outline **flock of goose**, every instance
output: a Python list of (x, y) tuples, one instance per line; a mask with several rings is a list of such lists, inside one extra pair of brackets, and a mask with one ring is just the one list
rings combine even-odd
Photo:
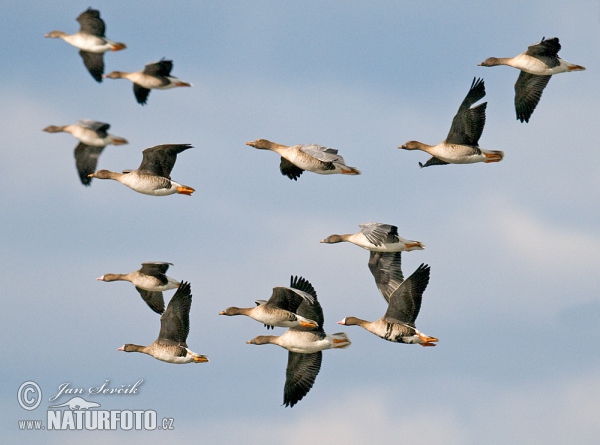
[[(289, 350), (284, 391), (284, 406), (293, 406), (309, 392), (321, 367), (323, 349), (347, 348), (351, 343), (346, 333), (325, 334), (324, 315), (314, 287), (306, 278), (292, 276), (289, 286), (276, 286), (269, 300), (256, 300), (256, 306), (246, 308), (228, 307), (219, 315), (231, 316), (242, 315), (250, 317), (269, 328), (284, 327), (288, 330), (280, 336), (262, 335), (246, 342), (255, 345), (274, 344)], [(435, 346), (438, 339), (420, 332), (414, 324), (421, 308), (422, 297), (430, 278), (430, 267), (423, 263), (405, 280), (401, 268), (401, 252), (425, 249), (424, 243), (399, 237), (397, 226), (378, 223), (364, 223), (356, 234), (331, 235), (320, 242), (330, 244), (348, 241), (370, 252), (368, 265), (378, 289), (388, 304), (386, 313), (377, 321), (368, 321), (352, 316), (344, 317), (338, 324), (349, 326), (356, 325), (390, 342)], [(128, 144), (127, 140), (107, 133), (110, 124), (82, 119), (76, 124), (61, 126), (51, 125), (43, 130), (51, 133), (67, 132), (79, 140), (75, 153), (77, 169), (82, 183), (89, 186), (93, 178), (115, 180), (140, 193), (157, 196), (176, 194), (192, 195), (194, 188), (174, 182), (170, 176), (178, 155), (193, 146), (186, 144), (166, 144), (144, 149), (142, 162), (136, 170), (126, 170), (121, 173), (96, 169), (99, 156), (106, 145)], [(125, 274), (106, 274), (97, 279), (104, 282), (127, 281), (132, 283), (150, 309), (162, 315), (158, 338), (148, 346), (125, 344), (118, 350), (144, 353), (162, 361), (179, 364), (208, 362), (208, 358), (189, 349), (186, 342), (189, 331), (189, 315), (192, 298), (190, 284), (166, 276), (170, 262), (144, 262), (140, 270)], [(98, 10), (90, 8), (76, 18), (81, 26), (77, 33), (69, 35), (61, 31), (52, 31), (44, 36), (51, 38), (60, 38), (77, 47), (86, 67), (94, 79), (99, 82), (104, 78), (124, 78), (133, 81), (136, 101), (144, 106), (151, 89), (164, 89), (191, 85), (171, 76), (172, 62), (164, 59), (146, 66), (143, 71), (129, 73), (116, 71), (104, 76), (104, 52), (126, 49), (126, 45), (105, 38), (105, 25)], [(483, 79), (474, 79), (453, 120), (445, 141), (433, 146), (410, 140), (398, 148), (408, 150), (420, 150), (432, 155), (422, 166), (500, 162), (504, 156), (503, 151), (484, 150), (477, 145), (485, 124), (487, 103), (474, 104), (486, 95)], [(487, 58), (480, 66), (508, 65), (521, 70), (515, 86), (515, 107), (518, 121), (528, 122), (551, 76), (559, 73), (586, 69), (560, 59), (557, 54), (561, 47), (558, 38), (543, 39), (514, 58)], [(357, 168), (348, 166), (337, 150), (313, 144), (286, 146), (262, 138), (246, 144), (257, 149), (272, 151), (280, 155), (280, 173), (295, 181), (306, 171), (322, 174), (362, 174)], [(163, 291), (177, 289), (165, 310)]]

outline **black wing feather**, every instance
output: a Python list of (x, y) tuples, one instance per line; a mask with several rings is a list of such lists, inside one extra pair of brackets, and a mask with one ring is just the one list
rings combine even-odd
[(417, 270), (406, 280), (402, 284), (390, 297), (389, 306), (383, 318), (392, 321), (398, 321), (413, 326), (421, 308), (422, 295), (428, 285), (430, 274), (430, 267), (422, 263)]
[(133, 83), (133, 88), (134, 94), (136, 99), (139, 104), (144, 105), (147, 103), (147, 99), (149, 94), (151, 90), (143, 87), (137, 83)]
[(82, 59), (85, 66), (94, 79), (98, 82), (102, 82), (102, 76), (104, 72), (104, 68), (103, 53), (96, 53), (80, 50), (79, 53)]
[(322, 351), (318, 351), (317, 353), (305, 354), (290, 352), (288, 354), (288, 362), (286, 370), (286, 380), (284, 388), (284, 405), (287, 407), (292, 407), (304, 397), (311, 389), (320, 370), (322, 359)]
[(163, 278), (172, 263), (154, 262), (144, 262), (141, 267), (140, 272), (144, 274), (153, 276), (161, 280), (162, 284), (166, 284), (168, 280), (164, 279)]
[(187, 348), (186, 340), (189, 333), (189, 314), (192, 300), (191, 287), (188, 282), (182, 282), (161, 317), (161, 327), (157, 341), (170, 344), (178, 344)]
[(155, 312), (159, 314), (163, 314), (164, 310), (164, 303), (163, 292), (149, 291), (136, 287), (137, 290), (140, 294), (143, 299), (150, 308)]
[(431, 166), (436, 165), (447, 165), (448, 163), (434, 156), (433, 156), (424, 164), (423, 165), (420, 161), (418, 165), (422, 168)]
[(389, 302), (390, 297), (395, 290), (401, 285), (404, 279), (401, 268), (401, 252), (375, 252), (371, 251), (368, 266), (375, 280), (377, 286), (380, 292), (387, 302)]
[(318, 324), (318, 328), (312, 328), (313, 331), (323, 331), (324, 317), (322, 308), (317, 298), (317, 294), (311, 283), (307, 280), (301, 277), (292, 277), (291, 283), (291, 287), (301, 290), (308, 293), (312, 296), (314, 301), (312, 303), (304, 300), (300, 303), (295, 313), (303, 317), (314, 321)]
[(88, 176), (95, 172), (99, 157), (105, 147), (90, 146), (80, 142), (74, 150), (74, 156), (76, 160), (76, 166), (81, 182), (87, 186), (91, 185), (92, 178)]
[(484, 104), (477, 106), (481, 109), (473, 113), (470, 107), (479, 100), (485, 96), (485, 87), (483, 79), (478, 79), (474, 78), (470, 90), (461, 104), (452, 122), (450, 130), (446, 139), (447, 143), (453, 144), (468, 145), (477, 147), (479, 138), (485, 124), (485, 108)]
[(143, 159), (137, 171), (164, 177), (170, 179), (170, 174), (175, 164), (178, 154), (192, 147), (190, 144), (166, 144), (152, 147), (143, 150)]
[(558, 55), (557, 55), (561, 48), (558, 38), (546, 39), (544, 38), (539, 42), (528, 47), (528, 48), (525, 54), (534, 57), (543, 62), (549, 67), (552, 68), (560, 65), (560, 61)]
[(105, 37), (105, 25), (104, 21), (100, 17), (100, 12), (97, 10), (95, 10), (90, 7), (85, 11), (78, 16), (76, 20), (80, 23), (80, 31), (86, 33), (100, 37)]
[(167, 60), (161, 59), (160, 61), (152, 63), (146, 65), (143, 73), (151, 76), (158, 77), (163, 77), (165, 78), (169, 76), (173, 66), (172, 60)]
[(281, 156), (280, 168), (281, 174), (293, 180), (297, 180), (302, 174), (305, 171)]
[(551, 77), (531, 74), (521, 71), (519, 76), (515, 84), (515, 107), (517, 119), (523, 122), (528, 122), (533, 112), (540, 101), (543, 91), (547, 85)]

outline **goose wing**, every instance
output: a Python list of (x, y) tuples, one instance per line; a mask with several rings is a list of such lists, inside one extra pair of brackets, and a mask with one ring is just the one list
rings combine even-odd
[(80, 50), (79, 53), (82, 59), (85, 66), (94, 79), (98, 82), (102, 82), (102, 76), (104, 72), (104, 66), (103, 53), (97, 53), (86, 51)]
[(97, 133), (100, 138), (105, 138), (108, 134), (107, 132), (110, 127), (110, 124), (102, 122), (90, 120), (91, 119), (82, 119), (77, 122), (80, 126), (91, 130)]
[(161, 59), (160, 61), (151, 63), (146, 65), (143, 73), (147, 75), (152, 76), (161, 80), (163, 85), (167, 85), (169, 82), (168, 78), (172, 69), (173, 65), (172, 60), (167, 60)]
[(168, 283), (168, 281), (165, 275), (169, 267), (173, 263), (159, 262), (143, 262), (140, 271), (143, 274), (152, 276), (160, 280), (163, 285)]
[(486, 118), (485, 113), (487, 102), (481, 104), (474, 108), (470, 108), (472, 105), (485, 96), (485, 87), (483, 79), (478, 79), (474, 78), (470, 89), (453, 119), (451, 127), (445, 142), (450, 144), (467, 145), (477, 147), (479, 139), (482, 133), (485, 123)]
[(151, 309), (155, 312), (162, 315), (165, 309), (164, 306), (164, 300), (162, 292), (153, 291), (149, 291), (136, 287), (136, 289), (140, 294), (142, 298)]
[(368, 241), (377, 246), (382, 246), (386, 243), (398, 243), (399, 241), (398, 230), (396, 226), (374, 222), (372, 223), (368, 223), (360, 224), (361, 231)]
[(539, 102), (543, 92), (549, 81), (552, 76), (536, 75), (521, 71), (519, 76), (515, 84), (515, 107), (517, 119), (523, 122), (528, 122), (532, 114)]
[(76, 20), (80, 23), (80, 32), (81, 32), (104, 38), (105, 36), (105, 25), (104, 21), (100, 17), (100, 12), (97, 10), (95, 10), (90, 7), (85, 11), (78, 16)]
[[(295, 313), (303, 317), (314, 321), (318, 324), (318, 328), (313, 328), (310, 330), (316, 330), (323, 331), (324, 317), (322, 307), (318, 301), (316, 291), (310, 282), (302, 277), (292, 277), (291, 283), (290, 287), (309, 294), (312, 298), (312, 302), (307, 298), (303, 298)], [(302, 330), (306, 330), (304, 327)]]
[(300, 177), (304, 170), (298, 167), (294, 164), (281, 156), (280, 169), (282, 175), (286, 176), (291, 179), (296, 180)]
[(375, 252), (371, 251), (368, 266), (375, 280), (377, 286), (380, 292), (387, 302), (390, 302), (390, 297), (402, 283), (404, 279), (401, 268), (401, 252)]
[(284, 405), (287, 407), (292, 407), (304, 397), (311, 389), (320, 370), (322, 359), (322, 350), (314, 353), (304, 354), (292, 352), (288, 352), (288, 361), (286, 371), (286, 379), (284, 387)]
[(80, 142), (76, 147), (74, 151), (74, 155), (76, 162), (76, 167), (82, 184), (89, 186), (92, 180), (89, 175), (95, 172), (99, 157), (105, 147), (91, 146)]
[(561, 48), (558, 37), (545, 40), (544, 36), (541, 41), (529, 46), (525, 54), (536, 58), (546, 64), (549, 68), (553, 68), (561, 64), (557, 54)]
[(163, 145), (159, 145), (143, 150), (143, 159), (138, 169), (138, 172), (148, 174), (164, 177), (170, 179), (170, 174), (176, 161), (178, 154), (192, 147), (190, 144), (167, 144)]
[(390, 297), (388, 308), (383, 318), (389, 321), (396, 322), (401, 322), (414, 327), (414, 323), (419, 313), (422, 299), (422, 295), (428, 285), (430, 274), (430, 267), (422, 263), (417, 270), (407, 279), (401, 285)]
[(309, 144), (307, 145), (302, 145), (298, 146), (299, 150), (321, 161), (326, 162), (335, 162), (340, 163), (345, 165), (343, 157), (337, 154), (338, 150), (314, 144)]
[(447, 165), (448, 163), (434, 156), (433, 156), (424, 164), (423, 165), (420, 161), (418, 165), (422, 168), (427, 167), (434, 165)]
[(161, 317), (161, 326), (157, 342), (161, 343), (174, 344), (187, 347), (186, 341), (189, 333), (189, 313), (191, 306), (192, 299), (191, 290), (191, 285), (187, 282), (182, 282), (178, 289), (175, 293)]

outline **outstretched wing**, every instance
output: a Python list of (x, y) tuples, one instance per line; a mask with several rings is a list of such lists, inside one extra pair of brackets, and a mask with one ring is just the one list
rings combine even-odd
[(85, 11), (78, 16), (76, 20), (80, 23), (80, 31), (86, 33), (100, 37), (105, 38), (105, 25), (104, 21), (100, 17), (100, 12), (97, 10), (95, 10), (90, 7)]
[(552, 38), (547, 40), (543, 37), (541, 41), (530, 46), (524, 54), (534, 57), (543, 62), (551, 68), (561, 65), (557, 54), (561, 48), (558, 37)]
[(139, 104), (144, 105), (147, 103), (147, 99), (149, 94), (151, 90), (143, 87), (137, 83), (133, 83), (133, 88), (134, 94), (136, 99)]
[(318, 351), (317, 353), (305, 354), (290, 352), (288, 354), (288, 361), (286, 371), (286, 380), (284, 388), (284, 405), (287, 407), (292, 407), (304, 397), (311, 389), (320, 370), (322, 359), (322, 351)]
[(163, 285), (168, 283), (168, 281), (165, 275), (169, 267), (173, 263), (159, 262), (143, 262), (140, 271), (141, 273), (152, 276), (160, 280)]
[(452, 122), (450, 130), (446, 139), (446, 143), (463, 145), (478, 146), (478, 142), (484, 127), (486, 118), (485, 111), (487, 103), (483, 103), (474, 108), (470, 108), (472, 105), (485, 96), (485, 88), (483, 79), (478, 79), (474, 78), (470, 90), (461, 104)]
[(401, 322), (413, 326), (421, 308), (422, 295), (428, 285), (430, 274), (430, 267), (422, 263), (417, 270), (406, 280), (402, 284), (390, 297), (388, 308), (383, 318), (392, 322)]
[(296, 180), (300, 177), (304, 170), (298, 167), (286, 159), (281, 156), (280, 169), (281, 173), (291, 179)]
[(170, 344), (177, 344), (187, 348), (186, 342), (189, 331), (189, 313), (191, 306), (192, 299), (191, 290), (191, 285), (187, 282), (182, 282), (178, 289), (172, 298), (161, 317), (161, 327), (157, 342)]
[(270, 305), (295, 313), (302, 302), (305, 301), (309, 304), (314, 303), (314, 298), (308, 293), (285, 287), (275, 287), (271, 296), (267, 303)]
[(376, 246), (381, 246), (386, 243), (395, 243), (399, 242), (398, 230), (396, 226), (374, 222), (372, 223), (365, 223), (359, 225), (363, 234), (369, 242)]
[(377, 286), (380, 292), (388, 303), (391, 295), (400, 287), (404, 279), (401, 269), (401, 252), (375, 252), (371, 251), (368, 265), (370, 270), (374, 277)]
[(300, 145), (299, 148), (301, 151), (319, 160), (325, 162), (334, 162), (338, 163), (345, 164), (343, 157), (337, 154), (338, 150), (322, 146), (315, 144), (309, 144), (305, 145)]
[(515, 84), (515, 107), (517, 119), (523, 122), (528, 122), (532, 114), (539, 102), (543, 92), (549, 81), (552, 76), (535, 75), (521, 71), (519, 76)]
[(312, 298), (312, 302), (307, 298), (302, 300), (295, 313), (303, 317), (314, 321), (318, 324), (318, 328), (314, 328), (311, 330), (323, 330), (324, 320), (323, 312), (320, 304), (317, 298), (317, 294), (311, 283), (307, 280), (301, 277), (292, 277), (290, 287), (309, 294)]
[(138, 169), (139, 172), (156, 175), (170, 179), (170, 174), (176, 161), (178, 154), (192, 147), (190, 144), (166, 144), (164, 145), (159, 145), (143, 150), (143, 159)]
[(74, 151), (74, 156), (76, 160), (76, 165), (81, 182), (87, 186), (91, 185), (92, 178), (88, 176), (95, 172), (99, 157), (105, 147), (90, 146), (80, 142), (76, 147)]
[(423, 165), (420, 161), (418, 165), (422, 168), (427, 167), (434, 165), (446, 165), (449, 163), (440, 159), (433, 156), (424, 164)]
[(79, 125), (83, 127), (91, 130), (96, 132), (99, 137), (103, 138), (107, 136), (107, 132), (110, 127), (110, 124), (102, 122), (90, 120), (91, 119), (82, 119), (78, 121)]
[(160, 61), (151, 63), (146, 65), (143, 73), (157, 78), (162, 78), (164, 86), (169, 82), (167, 78), (169, 76), (173, 66), (172, 60), (167, 60), (161, 59)]
[(79, 53), (82, 59), (85, 66), (94, 79), (98, 82), (102, 82), (102, 76), (104, 72), (104, 68), (103, 53), (97, 53), (86, 51), (80, 50)]
[(150, 308), (155, 312), (159, 314), (163, 313), (165, 309), (164, 304), (163, 292), (149, 291), (136, 287), (136, 289), (140, 294), (143, 299)]

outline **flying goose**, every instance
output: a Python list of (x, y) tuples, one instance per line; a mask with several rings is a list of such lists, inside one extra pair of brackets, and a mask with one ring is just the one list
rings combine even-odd
[(341, 235), (333, 234), (319, 242), (331, 244), (342, 242), (349, 242), (372, 252), (395, 252), (417, 250), (421, 250), (425, 248), (424, 244), (418, 241), (407, 240), (399, 236), (397, 226), (374, 222), (359, 224), (361, 230), (354, 234), (347, 234)]
[(338, 155), (338, 150), (314, 144), (287, 146), (272, 142), (265, 139), (258, 139), (251, 142), (247, 142), (246, 145), (259, 149), (271, 150), (277, 153), (281, 156), (280, 168), (281, 174), (291, 179), (297, 180), (305, 170), (320, 174), (341, 174), (358, 175), (362, 173), (356, 168), (347, 166), (342, 156)]
[(309, 293), (313, 289), (309, 282), (301, 277), (297, 277), (291, 276), (290, 287), (274, 287), (272, 295), (268, 301), (260, 300), (256, 301), (257, 306), (250, 308), (245, 308), (229, 307), (225, 310), (220, 312), (220, 315), (234, 316), (237, 315), (245, 315), (264, 324), (269, 329), (275, 326), (280, 327), (318, 327), (317, 322), (305, 318), (295, 313), (301, 303), (314, 304), (314, 297)]
[(127, 79), (133, 82), (133, 89), (136, 100), (140, 105), (145, 105), (151, 89), (168, 89), (176, 87), (191, 87), (190, 83), (184, 82), (177, 78), (170, 75), (173, 65), (172, 60), (162, 60), (145, 65), (144, 70), (135, 72), (128, 72), (114, 71), (103, 77), (108, 78), (117, 79), (122, 78)]
[(100, 170), (95, 173), (90, 174), (89, 177), (95, 177), (99, 179), (112, 179), (118, 181), (132, 189), (140, 193), (155, 196), (164, 196), (177, 193), (190, 196), (195, 190), (188, 186), (183, 185), (171, 180), (170, 175), (175, 163), (178, 154), (192, 147), (190, 144), (166, 144), (152, 147), (143, 150), (143, 159), (137, 170), (129, 171), (125, 171), (121, 173), (104, 170)]
[(284, 405), (291, 408), (304, 397), (311, 389), (320, 370), (322, 359), (322, 350), (333, 348), (345, 348), (352, 344), (345, 333), (338, 333), (327, 335), (323, 329), (324, 318), (322, 309), (318, 301), (316, 292), (308, 281), (300, 278), (303, 282), (302, 288), (313, 297), (313, 302), (303, 299), (297, 309), (297, 314), (307, 319), (315, 321), (319, 326), (314, 328), (292, 327), (280, 336), (258, 336), (246, 343), (259, 345), (268, 344), (276, 344), (288, 350), (288, 360), (286, 372), (286, 381), (284, 387)]
[(80, 24), (80, 29), (76, 34), (69, 35), (61, 31), (55, 31), (45, 34), (45, 38), (60, 38), (72, 45), (80, 49), (79, 53), (83, 60), (84, 64), (94, 79), (98, 82), (102, 82), (104, 68), (103, 53), (109, 51), (118, 51), (126, 48), (125, 43), (119, 43), (106, 39), (105, 34), (105, 23), (100, 17), (100, 11), (89, 8), (78, 16), (77, 20)]
[(531, 45), (526, 51), (512, 58), (500, 58), (490, 57), (478, 65), (486, 67), (505, 65), (519, 69), (521, 72), (515, 84), (515, 100), (516, 118), (522, 122), (528, 122), (540, 99), (544, 90), (552, 75), (565, 72), (585, 70), (585, 67), (568, 62), (558, 57), (558, 53), (561, 48), (558, 37), (547, 39), (543, 37), (541, 41)]
[(128, 274), (104, 274), (96, 280), (108, 282), (117, 281), (128, 281), (134, 284), (143, 299), (152, 310), (160, 314), (164, 313), (164, 306), (163, 291), (178, 288), (181, 283), (166, 275), (167, 270), (172, 263), (160, 262), (143, 262), (141, 269)]
[(158, 338), (151, 344), (147, 346), (143, 346), (132, 344), (126, 344), (117, 350), (128, 352), (138, 352), (147, 354), (159, 360), (174, 364), (199, 363), (203, 363), (209, 361), (207, 356), (198, 354), (190, 350), (186, 342), (189, 332), (189, 313), (192, 301), (191, 288), (189, 282), (182, 282), (161, 317), (161, 326)]
[(350, 326), (357, 325), (386, 340), (399, 343), (416, 344), (423, 346), (434, 346), (438, 339), (424, 334), (416, 329), (415, 322), (420, 310), (423, 293), (428, 285), (430, 273), (430, 267), (422, 263), (417, 270), (406, 280), (400, 286), (390, 297), (388, 308), (384, 316), (375, 321), (371, 322), (354, 317), (346, 317), (337, 324)]
[(409, 141), (398, 148), (408, 150), (422, 150), (433, 156), (424, 164), (418, 163), (422, 167), (427, 167), (432, 165), (459, 164), (467, 164), (479, 162), (491, 163), (501, 161), (505, 154), (501, 151), (490, 151), (479, 148), (478, 142), (483, 130), (486, 118), (485, 113), (487, 101), (473, 108), (469, 107), (485, 96), (485, 88), (483, 79), (474, 79), (467, 95), (461, 104), (454, 118), (448, 135), (444, 141), (434, 146), (429, 145), (416, 141)]
[(423, 250), (426, 246), (419, 241), (407, 240), (399, 236), (397, 226), (373, 222), (358, 225), (361, 229), (357, 234), (331, 235), (320, 242), (329, 244), (343, 242), (349, 242), (370, 251), (370, 256), (368, 266), (375, 279), (378, 288), (385, 299), (389, 302), (389, 297), (400, 285), (404, 279), (401, 270), (401, 251)]
[(80, 141), (74, 150), (74, 154), (76, 161), (76, 166), (82, 183), (88, 187), (91, 183), (91, 178), (88, 176), (95, 171), (99, 157), (105, 146), (112, 144), (117, 145), (127, 144), (129, 142), (125, 139), (106, 132), (111, 126), (107, 123), (84, 119), (75, 124), (60, 126), (50, 125), (42, 130), (51, 133), (66, 132), (72, 135)]

